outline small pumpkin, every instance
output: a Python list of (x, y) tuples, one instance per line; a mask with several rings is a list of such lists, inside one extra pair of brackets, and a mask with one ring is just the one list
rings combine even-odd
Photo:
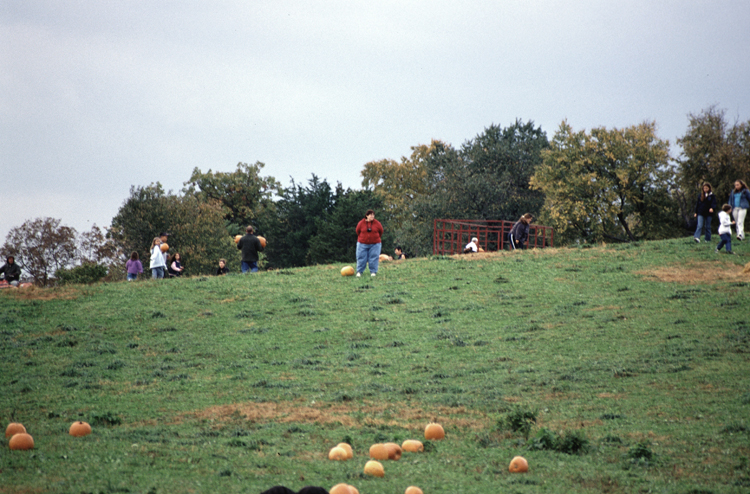
[(410, 486), (406, 488), (405, 494), (423, 494), (423, 491), (418, 487), (414, 486)]
[(342, 442), (337, 445), (337, 447), (344, 449), (347, 453), (347, 459), (349, 459), (353, 458), (353, 450), (351, 446), (347, 443)]
[(396, 461), (400, 459), (402, 455), (402, 448), (398, 445), (394, 443), (384, 443), (385, 446), (388, 452), (388, 459), (391, 460), (396, 460)]
[(374, 444), (370, 447), (369, 452), (370, 457), (376, 460), (389, 460), (389, 454), (388, 450), (384, 444), (377, 443), (379, 444)]
[(379, 262), (388, 261), (393, 259), (388, 255), (386, 254), (380, 254), (379, 257)]
[(234, 237), (234, 241), (236, 244), (239, 243), (239, 242), (242, 237), (242, 235), (237, 235)]
[(377, 461), (371, 460), (366, 463), (364, 469), (364, 473), (368, 475), (379, 477), (384, 477), (384, 469), (382, 464)]
[(328, 456), (329, 460), (343, 461), (349, 459), (347, 451), (343, 448), (337, 446), (337, 447), (332, 448), (329, 452)]
[(346, 266), (341, 269), (341, 275), (344, 276), (351, 276), (355, 274), (355, 271), (353, 267), (349, 266)]
[(266, 238), (262, 236), (258, 236), (257, 238), (258, 238), (261, 244), (262, 248), (265, 248), (267, 244), (267, 242)]
[(169, 249), (170, 248), (168, 244), (166, 243), (162, 243), (161, 245), (160, 243), (160, 248), (161, 252), (167, 252)]
[(436, 423), (429, 423), (425, 428), (425, 439), (430, 440), (441, 440), (445, 437), (445, 433), (443, 428), (440, 424)]
[(343, 483), (339, 483), (331, 488), (329, 492), (329, 494), (352, 494), (352, 492), (348, 484)]
[(8, 425), (5, 432), (5, 438), (11, 437), (15, 434), (21, 433), (25, 433), (27, 432), (23, 424), (13, 422)]
[(403, 451), (415, 453), (424, 451), (424, 447), (422, 442), (417, 440), (405, 440), (401, 447)]
[(511, 460), (509, 467), (509, 471), (512, 473), (523, 473), (528, 472), (528, 463), (526, 459), (520, 456), (516, 456)]
[(34, 441), (32, 436), (25, 432), (23, 433), (17, 433), (12, 436), (9, 442), (9, 448), (12, 450), (29, 450), (34, 448)]
[(76, 421), (70, 426), (69, 433), (71, 436), (78, 437), (82, 437), (87, 435), (92, 432), (91, 426), (87, 423), (82, 421)]

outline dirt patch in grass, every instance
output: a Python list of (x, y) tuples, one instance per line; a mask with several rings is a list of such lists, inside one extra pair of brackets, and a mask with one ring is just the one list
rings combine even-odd
[(537, 256), (542, 255), (553, 255), (559, 253), (561, 249), (555, 248), (539, 248), (535, 249), (508, 251), (480, 252), (469, 254), (454, 254), (449, 257), (456, 259), (471, 261), (486, 260), (499, 260), (508, 257), (508, 258), (519, 255), (533, 255)]
[(426, 410), (404, 403), (393, 403), (386, 405), (378, 405), (366, 403), (360, 405), (322, 402), (310, 405), (302, 402), (247, 402), (241, 403), (215, 406), (182, 414), (176, 421), (180, 422), (185, 418), (209, 419), (219, 423), (235, 420), (238, 415), (255, 422), (312, 423), (321, 424), (336, 423), (349, 427), (360, 425), (384, 425), (400, 427), (408, 429), (420, 429), (429, 422), (435, 421), (448, 428), (460, 428), (479, 429), (488, 427), (492, 421), (483, 413), (467, 410), (463, 407), (442, 407)]
[(72, 300), (77, 299), (82, 293), (80, 289), (73, 287), (49, 288), (43, 288), (32, 286), (32, 287), (13, 289), (4, 289), (0, 293), (18, 300), (57, 300), (55, 299)]
[(636, 273), (647, 278), (655, 279), (659, 281), (692, 285), (695, 284), (712, 284), (720, 282), (745, 280), (750, 279), (750, 273), (743, 273), (743, 268), (733, 263), (723, 262), (696, 261), (683, 264), (674, 264), (659, 268), (648, 270), (637, 271)]

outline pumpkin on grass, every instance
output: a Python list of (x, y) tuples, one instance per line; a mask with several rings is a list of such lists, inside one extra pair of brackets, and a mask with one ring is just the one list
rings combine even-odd
[(388, 452), (388, 460), (400, 460), (402, 453), (402, 448), (398, 445), (394, 443), (384, 443), (385, 446)]
[(78, 437), (82, 437), (90, 434), (92, 430), (90, 425), (88, 423), (80, 421), (76, 421), (70, 426), (69, 433), (71, 436)]
[(25, 433), (27, 432), (23, 424), (13, 422), (8, 425), (5, 432), (5, 438), (11, 437), (15, 434), (21, 433)]
[(509, 466), (509, 471), (512, 473), (523, 473), (528, 472), (528, 463), (526, 459), (520, 456), (515, 456), (512, 460)]
[(344, 276), (351, 276), (355, 274), (355, 271), (353, 267), (349, 266), (346, 266), (341, 269), (341, 275)]
[(9, 442), (9, 448), (12, 450), (29, 450), (34, 448), (34, 441), (32, 436), (25, 432), (23, 433), (17, 433), (12, 436)]
[(402, 443), (401, 447), (403, 451), (415, 453), (424, 451), (424, 447), (422, 442), (417, 440), (406, 440)]
[(343, 461), (349, 459), (347, 451), (343, 448), (336, 446), (330, 450), (328, 456), (329, 460)]
[(376, 460), (388, 460), (389, 456), (388, 448), (383, 444), (377, 443), (379, 444), (374, 444), (370, 447), (369, 452), (369, 456)]
[(382, 464), (377, 461), (371, 460), (366, 463), (364, 469), (364, 473), (368, 475), (379, 477), (384, 477), (384, 469)]
[(430, 440), (441, 440), (445, 437), (445, 433), (443, 428), (440, 424), (436, 423), (429, 423), (425, 428), (425, 439)]
[(353, 458), (353, 450), (351, 446), (347, 443), (342, 442), (337, 445), (337, 447), (344, 449), (347, 453), (347, 459), (349, 459)]
[(410, 486), (406, 488), (405, 494), (423, 494), (423, 491), (418, 487), (414, 486)]

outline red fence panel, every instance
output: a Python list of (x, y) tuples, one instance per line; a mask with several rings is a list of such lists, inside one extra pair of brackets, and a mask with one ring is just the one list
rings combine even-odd
[[(508, 235), (515, 222), (500, 220), (467, 220), (435, 219), (433, 235), (433, 255), (449, 255), (462, 253), (465, 245), (469, 243), (472, 237), (476, 237), (478, 241), (478, 246), (485, 251), (496, 251), (503, 250), (508, 247)], [(527, 244), (529, 248), (553, 247), (554, 232), (552, 227), (531, 224), (529, 230), (529, 237)]]

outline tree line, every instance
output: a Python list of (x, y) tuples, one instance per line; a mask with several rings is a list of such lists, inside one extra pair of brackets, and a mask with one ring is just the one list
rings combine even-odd
[(368, 208), (387, 226), (383, 244), (384, 253), (399, 245), (409, 257), (431, 255), (433, 219), (514, 220), (529, 211), (541, 223), (555, 228), (555, 240), (563, 244), (626, 242), (682, 236), (692, 227), (693, 207), (702, 183), (710, 182), (721, 201), (736, 179), (750, 176), (750, 122), (727, 122), (726, 111), (713, 107), (689, 116), (687, 132), (677, 141), (681, 149), (679, 156), (671, 157), (669, 142), (658, 137), (655, 122), (645, 122), (625, 128), (575, 130), (564, 120), (551, 138), (535, 123), (518, 120), (506, 127), (492, 125), (459, 147), (437, 140), (412, 147), (410, 156), (367, 162), (362, 169), (362, 190), (334, 186), (314, 174), (305, 183), (292, 182), (285, 187), (273, 177), (262, 175), (263, 163), (239, 163), (232, 172), (194, 170), (179, 192), (165, 191), (159, 183), (133, 187), (105, 232), (97, 227), (81, 234), (51, 218), (33, 219), (10, 231), (0, 253), (17, 257), (21, 266), (42, 286), (57, 280), (81, 280), (95, 265), (107, 267), (113, 280), (124, 275), (124, 261), (135, 251), (147, 262), (151, 240), (161, 232), (169, 232), (172, 251), (178, 251), (190, 275), (214, 273), (219, 258), (226, 258), (230, 267), (239, 265), (239, 252), (231, 238), (251, 225), (269, 241), (259, 265), (267, 270), (334, 262), (350, 262), (355, 258), (356, 238), (354, 227)]

